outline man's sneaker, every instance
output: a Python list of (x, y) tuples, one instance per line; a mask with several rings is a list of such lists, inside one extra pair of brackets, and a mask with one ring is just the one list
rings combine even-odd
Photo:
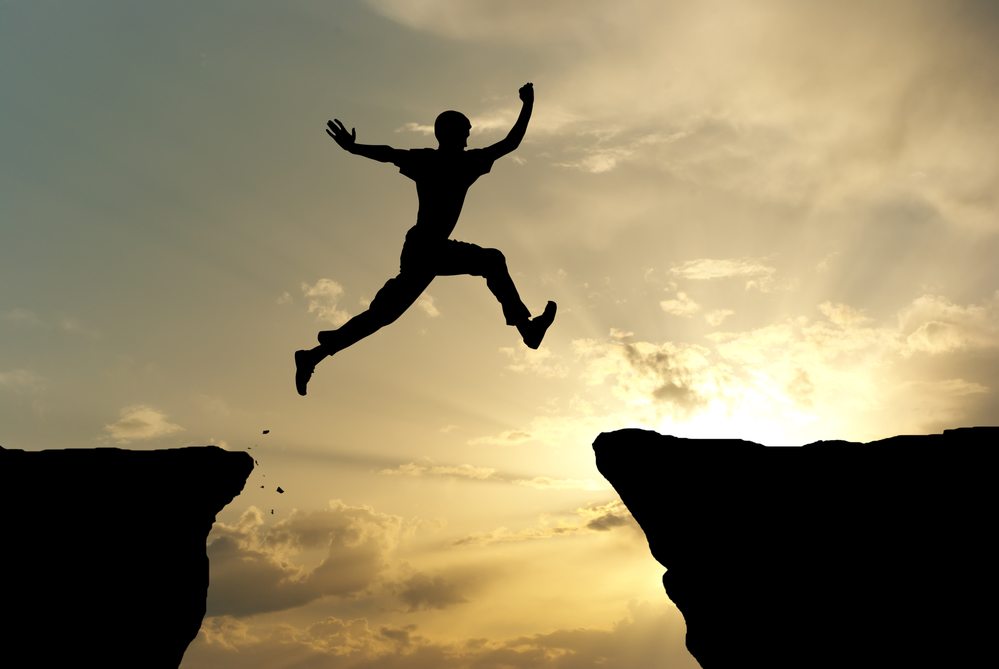
[(530, 320), (524, 327), (522, 331), (523, 341), (529, 348), (534, 349), (539, 348), (547, 330), (551, 325), (555, 317), (557, 306), (555, 302), (549, 300), (542, 314)]
[(296, 389), (299, 395), (305, 396), (307, 391), (307, 385), (315, 369), (315, 363), (313, 358), (309, 351), (303, 350), (297, 350), (294, 355), (296, 367), (295, 381)]

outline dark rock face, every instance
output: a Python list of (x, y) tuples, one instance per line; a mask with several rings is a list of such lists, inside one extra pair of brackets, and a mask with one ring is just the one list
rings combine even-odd
[(996, 469), (992, 457), (999, 448), (999, 427), (951, 429), (940, 435), (896, 437), (872, 443), (820, 442), (797, 448), (767, 447), (739, 440), (687, 440), (636, 429), (601, 434), (594, 443), (598, 468), (613, 485), (648, 537), (653, 556), (666, 568), (665, 590), (687, 620), (687, 647), (703, 668), (934, 667), (981, 666), (995, 664), (996, 596)]
[(205, 613), (208, 579), (207, 536), (218, 512), (240, 492), (254, 464), (251, 456), (208, 446), (143, 452), (110, 448), (31, 452), (0, 449), (0, 500), (3, 516), (3, 546), (0, 556), (3, 590), (0, 606), (6, 622), (0, 624), (0, 664), (9, 667), (80, 667), (177, 668), (189, 643), (195, 638)]

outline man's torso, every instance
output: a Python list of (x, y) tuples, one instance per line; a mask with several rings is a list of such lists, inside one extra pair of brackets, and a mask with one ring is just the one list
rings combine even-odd
[(419, 211), (416, 225), (413, 230), (428, 239), (447, 240), (457, 223), (468, 188), (482, 175), (490, 172), (493, 160), (482, 148), (458, 152), (443, 152), (433, 149), (415, 149), (401, 152), (395, 164), (399, 166), (401, 173), (415, 181), (419, 200)]

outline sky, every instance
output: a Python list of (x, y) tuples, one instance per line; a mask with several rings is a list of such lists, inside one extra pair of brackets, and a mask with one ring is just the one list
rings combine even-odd
[[(857, 2), (568, 0), (503, 2), (424, 0), (157, 3), (0, 1), (0, 444), (7, 448), (160, 448), (212, 444), (250, 452), (259, 462), (243, 494), (221, 512), (208, 542), (211, 569), (208, 614), (183, 668), (697, 667), (683, 646), (684, 621), (665, 595), (645, 538), (594, 466), (591, 443), (600, 432), (636, 426), (684, 437), (736, 437), (786, 447), (823, 439), (866, 440), (999, 422), (999, 12), (989, 0)], [(404, 233), (416, 220), (416, 189), (394, 167), (346, 154), (323, 133), (328, 118), (340, 118), (362, 143), (433, 147), (432, 120), (444, 109), (460, 109), (472, 119), (471, 148), (501, 140), (519, 112), (518, 87), (534, 82), (536, 109), (523, 144), (471, 187), (454, 238), (502, 250), (522, 296), (535, 314), (552, 298), (559, 314), (539, 351), (526, 350), (479, 277), (440, 277), (397, 323), (319, 365), (305, 399), (294, 393), (292, 353), (358, 312), (397, 270)]]

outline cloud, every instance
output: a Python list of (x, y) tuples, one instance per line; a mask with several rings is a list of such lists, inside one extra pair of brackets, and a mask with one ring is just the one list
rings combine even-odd
[(740, 331), (715, 331), (705, 336), (703, 344), (639, 340), (634, 333), (614, 330), (605, 339), (578, 339), (571, 342), (576, 364), (568, 368), (579, 382), (573, 406), (550, 408), (521, 427), (522, 435), (501, 434), (478, 439), (484, 444), (523, 439), (557, 448), (591, 441), (594, 435), (610, 426), (639, 427), (692, 438), (745, 438), (768, 444), (790, 445), (823, 439), (871, 440), (906, 432), (926, 432), (960, 425), (994, 411), (995, 372), (999, 367), (999, 295), (974, 304), (959, 304), (938, 296), (921, 295), (897, 310), (897, 316), (878, 319), (849, 304), (827, 301), (816, 304), (812, 314), (789, 317), (764, 326)]
[(554, 164), (558, 166), (572, 168), (593, 174), (609, 172), (625, 163), (636, 159), (648, 151), (649, 147), (668, 144), (684, 137), (689, 133), (682, 131), (667, 134), (659, 132), (643, 133), (636, 135), (613, 128), (600, 130), (580, 128), (577, 122), (574, 136), (584, 139), (589, 139), (589, 143), (576, 146), (563, 151), (572, 158)]
[(983, 394), (995, 381), (987, 376), (989, 365), (967, 368), (968, 378), (957, 377), (947, 363), (936, 367), (913, 366), (912, 356), (920, 354), (940, 359), (976, 350), (992, 356), (999, 345), (999, 296), (994, 296), (980, 304), (958, 305), (938, 296), (922, 295), (901, 309), (895, 320), (879, 321), (848, 305), (825, 302), (817, 306), (821, 319), (799, 317), (740, 333), (716, 333), (708, 336), (715, 344), (715, 354), (733, 370), (733, 380), (744, 388), (754, 387), (759, 396), (770, 396), (772, 419), (778, 421), (780, 398), (789, 399), (812, 416), (792, 418), (791, 405), (785, 422), (812, 421), (814, 430), (824, 423), (828, 432), (815, 438), (845, 437), (852, 431), (855, 437), (878, 438), (904, 431), (922, 431), (960, 424), (962, 414), (971, 410), (973, 405), (960, 406), (971, 396)]
[(422, 477), (428, 476), (482, 481), (491, 480), (502, 480), (497, 474), (496, 469), (485, 467), (478, 467), (466, 464), (452, 465), (436, 465), (431, 462), (418, 463), (410, 462), (394, 468), (388, 468), (380, 470), (381, 474), (393, 476)]
[(343, 287), (334, 280), (322, 277), (311, 286), (306, 283), (302, 283), (301, 288), (304, 296), (307, 300), (307, 308), (309, 313), (314, 313), (318, 319), (329, 323), (337, 327), (345, 323), (351, 315), (339, 307), (339, 302), (344, 292)]
[[(592, 11), (600, 5), (589, 0), (555, 0), (545, 3), (516, 2), (502, 8), (487, 2), (451, 2), (447, 0), (368, 0), (368, 4), (382, 14), (406, 26), (453, 39), (473, 42), (486, 41), (509, 41), (524, 45), (535, 43), (561, 43), (580, 40), (585, 36), (596, 38), (601, 34), (594, 24), (603, 13)], [(608, 21), (603, 34), (618, 24)], [(562, 31), (552, 30), (561, 24)]]
[[(509, 130), (517, 119), (517, 112), (512, 110), (505, 112), (489, 112), (485, 114), (473, 116), (469, 119), (472, 125), (471, 134), (489, 133), (498, 129)], [(395, 132), (409, 132), (426, 136), (435, 136), (434, 125), (411, 122), (406, 122)]]
[(434, 125), (422, 124), (412, 122), (408, 122), (396, 130), (396, 132), (410, 132), (432, 137), (435, 134)]
[[(350, 597), (362, 594), (383, 580), (390, 566), (389, 557), (397, 545), (402, 527), (401, 518), (377, 512), (367, 507), (349, 506), (339, 501), (331, 501), (327, 509), (312, 512), (294, 511), (289, 517), (271, 525), (266, 524), (263, 513), (251, 506), (235, 524), (216, 523), (209, 540), (208, 551), (211, 567), (211, 586), (208, 602), (209, 615), (243, 616), (298, 607), (323, 597)], [(312, 566), (306, 563), (306, 556), (317, 551), (321, 554), (320, 561)]]
[(819, 304), (819, 311), (824, 315), (834, 324), (846, 328), (865, 325), (871, 322), (871, 319), (860, 311), (848, 305), (835, 303), (827, 301)]
[(745, 289), (755, 289), (765, 292), (771, 290), (774, 286), (775, 268), (764, 264), (754, 259), (745, 258), (741, 259), (713, 259), (705, 258), (688, 261), (680, 265), (672, 267), (670, 271), (672, 275), (690, 280), (703, 281), (737, 278), (745, 279)]
[(480, 437), (468, 441), (469, 445), (485, 445), (496, 446), (517, 445), (529, 441), (532, 437), (531, 433), (521, 430), (513, 429), (504, 431), (496, 435)]
[(720, 326), (727, 318), (735, 313), (733, 310), (725, 309), (716, 309), (704, 314), (705, 321), (710, 325), (714, 327)]
[(594, 147), (583, 150), (584, 155), (578, 159), (555, 163), (559, 166), (578, 169), (593, 174), (599, 174), (611, 171), (621, 162), (634, 154), (634, 149), (623, 147), (601, 148)]
[(80, 335), (92, 339), (99, 339), (101, 335), (100, 331), (86, 324), (77, 318), (71, 317), (63, 317), (59, 323), (59, 327), (64, 331), (73, 335)]
[(578, 510), (579, 515), (585, 520), (585, 528), (600, 531), (608, 531), (618, 527), (629, 526), (636, 527), (635, 522), (627, 508), (618, 499), (604, 504), (585, 507)]
[[(490, 109), (470, 115), (471, 135), (494, 135), (498, 138), (508, 132), (514, 124), (519, 114), (519, 105), (514, 94), (501, 99), (505, 109)], [(549, 105), (532, 116), (530, 136), (551, 135), (571, 125), (577, 125), (579, 120), (556, 105)], [(406, 132), (428, 137), (434, 136), (435, 130), (432, 124), (413, 122), (407, 122), (395, 130), (400, 133)]]
[(694, 301), (684, 292), (678, 291), (675, 298), (667, 300), (660, 301), (660, 306), (663, 311), (669, 314), (684, 317), (690, 317), (701, 310), (701, 306)]
[(905, 339), (905, 354), (925, 353), (933, 355), (954, 352), (962, 350), (994, 348), (999, 346), (999, 290), (991, 298), (980, 304), (958, 305), (941, 296), (935, 295), (922, 295), (899, 313), (899, 327)]
[(147, 405), (133, 405), (121, 409), (119, 419), (114, 422), (104, 426), (104, 430), (116, 441), (120, 443), (127, 443), (133, 441), (151, 439), (173, 434), (184, 429), (179, 425), (169, 422), (165, 413)]
[(584, 365), (584, 380), (591, 385), (602, 385), (609, 377), (613, 379), (612, 392), (616, 397), (631, 402), (662, 404), (678, 414), (685, 414), (704, 404), (720, 380), (720, 375), (709, 359), (710, 351), (704, 347), (666, 342), (661, 344), (620, 340), (602, 341), (590, 339), (573, 341), (575, 352)]
[(11, 323), (22, 325), (36, 326), (42, 324), (41, 318), (34, 312), (30, 310), (18, 307), (6, 310), (0, 313), (0, 320)]
[(462, 593), (466, 591), (467, 584), (453, 581), (439, 575), (431, 575), (419, 573), (408, 578), (399, 584), (398, 596), (408, 607), (409, 611), (430, 610), (442, 610), (468, 601)]
[(436, 464), (431, 460), (420, 462), (411, 462), (380, 470), (379, 474), (391, 476), (401, 476), (413, 478), (438, 478), (467, 481), (512, 484), (544, 490), (597, 490), (606, 489), (606, 485), (587, 479), (569, 479), (540, 476), (529, 477), (502, 472), (490, 467), (479, 467), (467, 464)]
[(541, 490), (585, 490), (589, 491), (602, 490), (607, 488), (607, 484), (590, 479), (576, 479), (556, 478), (544, 476), (539, 476), (530, 478), (516, 478), (511, 481), (516, 484)]
[(429, 293), (425, 293), (419, 297), (415, 305), (420, 308), (428, 317), (434, 318), (440, 316), (440, 312), (435, 305), (433, 297)]
[[(999, 155), (983, 137), (999, 137), (999, 119), (985, 111), (999, 106), (999, 81), (994, 71), (980, 66), (999, 57), (995, 12), (980, 0), (812, 3), (773, 0), (751, 3), (687, 3), (628, 0), (613, 3), (573, 0), (532, 3), (451, 2), (444, 0), (368, 0), (374, 10), (408, 28), (438, 36), (458, 50), (489, 44), (526, 51), (539, 62), (557, 62), (557, 69), (535, 83), (538, 90), (538, 120), (556, 105), (566, 120), (543, 146), (552, 162), (606, 174), (627, 165), (648, 171), (658, 184), (674, 184), (763, 203), (797, 208), (806, 218), (817, 212), (868, 207), (871, 192), (898, 192), (908, 201), (926, 203), (952, 225), (968, 229), (995, 230)], [(529, 138), (540, 136), (533, 125)]]
[(293, 664), (304, 669), (344, 669), (366, 667), (381, 669), (467, 669), (471, 667), (502, 667), (506, 669), (536, 669), (541, 666), (556, 669), (598, 669), (603, 666), (618, 669), (647, 669), (654, 666), (668, 666), (674, 669), (697, 669), (697, 664), (684, 647), (684, 627), (674, 609), (664, 602), (632, 603), (623, 617), (607, 627), (576, 627), (505, 639), (463, 639), (440, 641), (421, 635), (416, 625), (374, 625), (366, 619), (329, 617), (303, 627), (288, 625), (258, 629), (244, 621), (221, 617), (207, 618), (197, 639), (185, 654), (184, 665), (190, 669), (260, 669)]
[(15, 369), (7, 371), (0, 371), (0, 389), (3, 389), (18, 393), (29, 392), (40, 392), (44, 387), (44, 378), (31, 370), (21, 369)]
[(63, 316), (59, 318), (45, 319), (35, 312), (24, 308), (17, 307), (0, 312), (0, 322), (5, 322), (24, 327), (56, 328), (72, 335), (83, 336), (92, 339), (98, 339), (102, 336), (99, 331), (76, 317), (70, 316)]
[(626, 508), (620, 500), (614, 500), (609, 502), (581, 507), (568, 514), (545, 514), (540, 517), (538, 525), (517, 530), (501, 527), (488, 532), (476, 533), (454, 541), (454, 546), (486, 546), (490, 545), (545, 540), (594, 532), (604, 532), (620, 527), (629, 527), (640, 533), (641, 531)]
[(548, 348), (530, 349), (523, 347), (501, 347), (499, 351), (509, 359), (506, 369), (519, 373), (531, 374), (545, 378), (564, 378), (568, 373), (568, 367)]
[(359, 662), (384, 662), (402, 653), (413, 655), (414, 646), (427, 644), (427, 640), (415, 634), (415, 626), (373, 626), (364, 618), (341, 618), (329, 616), (302, 627), (286, 624), (273, 628), (257, 629), (247, 621), (226, 616), (206, 617), (196, 641), (185, 655), (184, 666), (212, 668), (237, 667), (243, 669), (285, 666), (294, 658), (296, 666), (315, 668), (344, 667), (357, 667)]

